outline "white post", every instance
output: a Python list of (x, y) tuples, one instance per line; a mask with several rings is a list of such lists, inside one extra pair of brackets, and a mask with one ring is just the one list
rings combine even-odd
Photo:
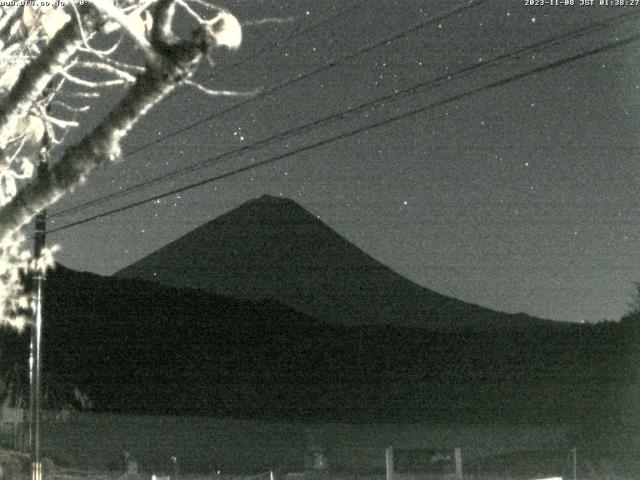
[(456, 479), (459, 480), (463, 480), (463, 476), (462, 459), (461, 449), (456, 447), (454, 450), (455, 465), (455, 469)]
[(386, 455), (386, 480), (393, 480), (394, 468), (393, 448), (394, 447), (391, 446), (387, 447), (385, 457)]
[(273, 470), (270, 470), (270, 480), (275, 480), (275, 478)]

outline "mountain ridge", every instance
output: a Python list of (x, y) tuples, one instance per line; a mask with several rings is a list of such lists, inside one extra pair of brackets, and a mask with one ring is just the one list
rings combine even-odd
[[(447, 331), (387, 325), (351, 326), (324, 324), (273, 301), (251, 302), (212, 295), (202, 290), (181, 289), (143, 280), (108, 277), (59, 267), (48, 274), (45, 289), (43, 340), (44, 375), (67, 385), (78, 385), (93, 400), (96, 411), (127, 413), (230, 416), (251, 418), (324, 419), (335, 421), (468, 421), (550, 422), (576, 420), (602, 411), (603, 406), (615, 405), (628, 388), (636, 389), (632, 364), (638, 349), (635, 335), (626, 335), (619, 324), (595, 326), (564, 324), (520, 329)], [(1, 335), (3, 356), (12, 351), (26, 364), (30, 336)], [(6, 356), (3, 367), (11, 367)]]

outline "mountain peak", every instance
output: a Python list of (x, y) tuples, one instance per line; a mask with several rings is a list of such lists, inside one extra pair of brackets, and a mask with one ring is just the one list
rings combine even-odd
[(282, 196), (276, 196), (265, 194), (264, 195), (248, 201), (244, 205), (249, 204), (260, 205), (268, 207), (286, 207), (300, 211), (304, 212), (309, 215), (309, 213), (303, 206), (294, 200), (290, 198)]
[(264, 194), (255, 199), (248, 201), (251, 202), (274, 203), (288, 203), (292, 202), (289, 198), (280, 196), (276, 196), (268, 194)]
[(515, 316), (497, 312), (448, 297), (415, 284), (368, 255), (317, 218), (294, 200), (270, 195), (263, 195), (249, 201), (196, 229), (117, 273), (118, 276), (142, 278), (176, 287), (198, 288), (214, 294), (252, 300), (273, 299), (318, 320), (346, 325), (378, 324), (383, 325), (441, 326), (458, 328), (464, 324), (495, 325), (530, 323)]
[[(314, 215), (297, 202), (289, 198), (270, 195), (263, 195), (259, 197), (253, 198), (187, 234), (190, 236), (200, 229), (211, 231), (211, 235), (218, 236), (224, 230), (234, 237), (234, 241), (243, 243), (251, 237), (255, 237), (251, 241), (263, 242), (265, 237), (281, 236), (286, 237), (306, 237), (316, 235), (324, 235), (318, 230), (334, 232)], [(286, 238), (285, 243), (295, 242), (295, 238)]]
[(311, 215), (306, 209), (292, 199), (285, 197), (265, 194), (249, 200), (218, 218), (213, 220), (213, 222), (228, 216), (233, 216), (241, 214), (248, 209), (253, 210), (257, 210), (257, 213), (267, 220), (269, 216), (277, 212), (280, 216), (284, 211), (290, 216), (293, 212), (302, 213), (306, 215)]

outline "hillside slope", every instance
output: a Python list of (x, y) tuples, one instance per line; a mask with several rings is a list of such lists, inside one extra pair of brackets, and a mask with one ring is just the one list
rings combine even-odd
[[(630, 340), (621, 333), (618, 325), (589, 326), (565, 325), (563, 329), (535, 326), (517, 331), (433, 331), (420, 328), (381, 326), (350, 327), (320, 323), (273, 301), (251, 302), (215, 296), (203, 291), (175, 288), (135, 279), (123, 279), (76, 272), (60, 267), (49, 274), (46, 285), (43, 354), (45, 377), (69, 385), (77, 384), (90, 394), (98, 411), (158, 414), (317, 419), (352, 421), (529, 422), (555, 422), (604, 417), (635, 397), (633, 386), (634, 371), (629, 354)], [(26, 366), (28, 335), (16, 338), (13, 334), (3, 336), (2, 351), (6, 361), (11, 351), (24, 353), (18, 356)]]
[(504, 327), (515, 328), (521, 325), (540, 324), (549, 322), (520, 314), (505, 314), (445, 296), (411, 282), (360, 250), (294, 201), (266, 195), (250, 201), (202, 226), (116, 273), (120, 277), (145, 279), (176, 287), (198, 288), (215, 294), (247, 299), (274, 299), (312, 317), (326, 322), (347, 325), (387, 325), (455, 329), (475, 326), (483, 328)]

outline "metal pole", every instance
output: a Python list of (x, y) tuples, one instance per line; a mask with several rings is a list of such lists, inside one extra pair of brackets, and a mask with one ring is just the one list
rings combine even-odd
[(576, 480), (577, 474), (577, 448), (574, 447), (573, 450), (573, 480)]
[[(29, 404), (30, 424), (29, 438), (30, 442), (31, 480), (42, 480), (43, 476), (40, 454), (41, 399), (41, 354), (44, 286), (45, 276), (44, 272), (36, 272), (35, 278), (36, 286), (36, 297), (35, 316), (31, 332), (30, 382), (30, 400)], [(45, 245), (46, 231), (46, 210), (42, 210), (35, 218), (34, 258), (38, 260)], [(48, 138), (44, 138), (40, 154), (40, 162), (38, 166), (38, 176), (46, 174), (48, 166), (46, 161), (48, 146)]]
[(385, 452), (386, 466), (386, 480), (393, 480), (394, 474), (394, 461), (393, 446), (388, 446)]
[(461, 449), (456, 447), (454, 450), (455, 468), (455, 476), (456, 480), (463, 480), (463, 470), (462, 457), (462, 453)]

